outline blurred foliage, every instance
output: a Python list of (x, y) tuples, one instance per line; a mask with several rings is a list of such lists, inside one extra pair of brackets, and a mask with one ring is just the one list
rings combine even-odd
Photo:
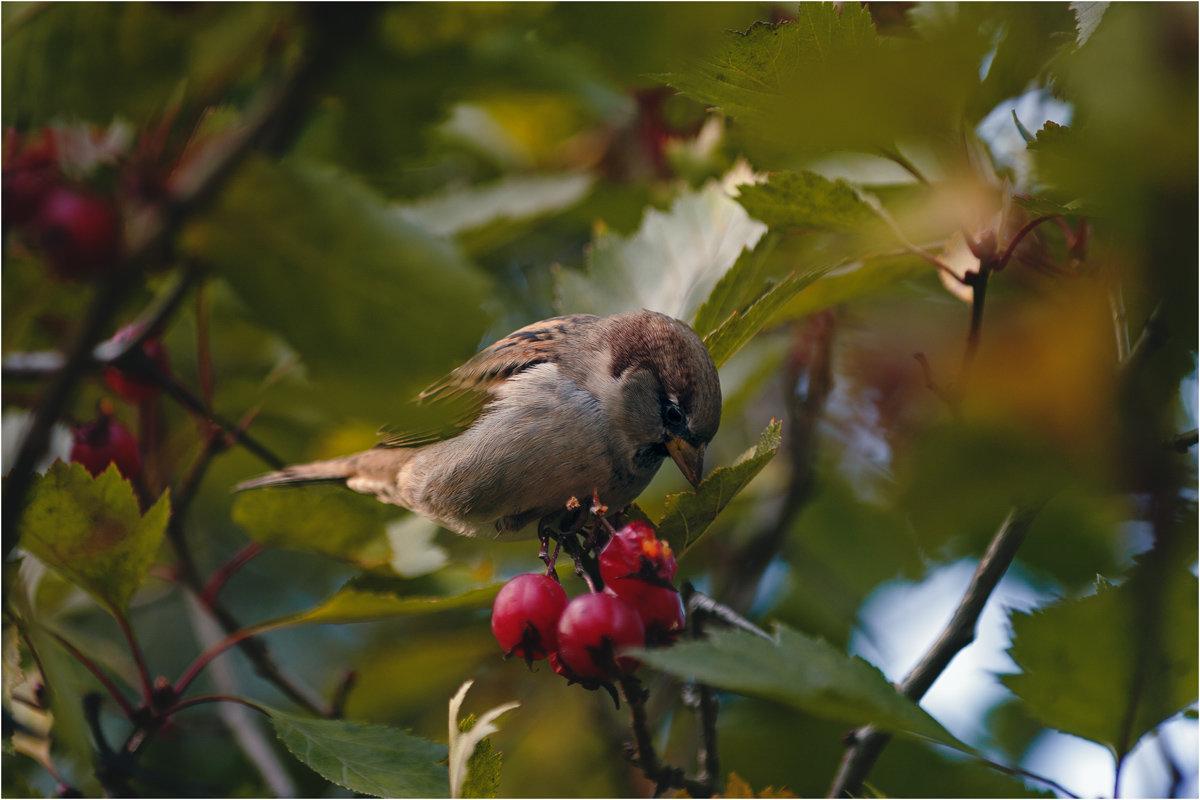
[[(645, 654), (652, 732), (662, 757), (694, 773), (702, 724), (678, 689), (694, 676), (719, 687), (720, 786), (731, 796), (825, 795), (838, 768), (847, 726), (870, 720), (900, 732), (868, 776), (865, 792), (894, 796), (1022, 796), (1044, 794), (1044, 784), (996, 771), (976, 756), (1019, 767), (1048, 728), (1104, 743), (1120, 764), (1140, 740), (1196, 701), (1196, 453), (1162, 444), (1196, 425), (1197, 15), (1191, 4), (410, 3), (369, 5), (4, 3), (2, 68), (5, 185), (3, 286), (4, 470), (51, 382), (9, 371), (11, 356), (70, 348), (104, 285), (60, 280), (47, 268), (46, 241), (12, 220), (9, 175), (43, 130), (54, 130), (64, 181), (113, 199), (132, 242), (178, 180), (211, 162), (288, 76), (303, 76), (293, 102), (116, 303), (107, 337), (171, 291), (173, 273), (194, 267), (203, 276), (160, 330), (175, 380), (286, 462), (332, 457), (373, 445), (378, 430), (423, 430), (447, 422), (409, 399), (481, 347), (525, 323), (556, 314), (657, 308), (692, 323), (720, 365), (725, 414), (696, 492), (668, 464), (637, 502), (680, 556), (679, 576), (776, 633), (772, 641), (710, 625), (711, 638)], [(231, 495), (231, 486), (268, 468), (246, 448), (211, 439), (212, 425), (165, 394), (137, 406), (114, 398), (117, 417), (140, 437), (145, 465), (139, 484), (58, 464), (32, 482), (15, 557), (5, 565), (4, 796), (83, 794), (382, 796), (447, 794), (447, 700), (469, 678), (479, 708), (520, 703), (479, 746), (464, 792), (513, 796), (637, 796), (656, 788), (623, 755), (629, 712), (536, 666), (504, 661), (488, 630), (487, 610), (504, 579), (541, 568), (536, 544), (457, 538), (403, 511), (329, 486)], [(1038, 599), (1031, 610), (1013, 612), (1003, 698), (978, 713), (978, 733), (950, 732), (885, 680), (903, 666), (867, 663), (847, 649), (875, 623), (863, 610), (879, 589), (982, 553), (1011, 507), (1042, 503), (1013, 572)], [(136, 769), (112, 758), (133, 727), (97, 675), (136, 706), (144, 701), (139, 658), (163, 707), (208, 695), (243, 697), (269, 713), (235, 720), (228, 703), (189, 706), (136, 746)], [(255, 633), (280, 676), (344, 711), (344, 719), (319, 718), (242, 650), (216, 658), (181, 699), (170, 690), (191, 663), (237, 628)], [(991, 240), (1013, 257), (990, 277), (978, 351), (964, 359), (975, 245)], [(84, 422), (111, 392), (95, 369), (69, 398), (61, 424)], [(799, 320), (830, 309), (833, 331), (817, 353)], [(237, 625), (222, 630), (196, 598), (204, 586)], [(253, 541), (266, 549), (229, 575), (221, 571)], [(826, 368), (833, 391), (818, 414), (810, 406)], [(571, 595), (586, 590), (561, 560), (558, 570)], [(80, 700), (91, 692), (104, 698), (93, 715)]]

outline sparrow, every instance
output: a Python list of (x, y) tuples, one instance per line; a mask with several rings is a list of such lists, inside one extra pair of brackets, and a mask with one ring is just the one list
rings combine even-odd
[(391, 435), (369, 450), (340, 458), (291, 466), (239, 484), (238, 489), (334, 482), (420, 514), (461, 535), (521, 539), (535, 534), (531, 524), (563, 514), (571, 502), (589, 503), (595, 497), (609, 508), (623, 509), (640, 494), (669, 455), (693, 487), (702, 481), (704, 451), (719, 427), (722, 395), (716, 366), (702, 340), (686, 323), (660, 313), (645, 310), (602, 317), (582, 314), (555, 317), (530, 324), (491, 344), (419, 395), (418, 401), (451, 403), (466, 400), (471, 412), (450, 431), (432, 435), (410, 432)]

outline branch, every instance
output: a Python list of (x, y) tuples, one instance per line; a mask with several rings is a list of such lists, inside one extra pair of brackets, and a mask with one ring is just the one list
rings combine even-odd
[(682, 769), (659, 761), (655, 751), (645, 709), (647, 693), (637, 678), (632, 676), (622, 676), (619, 680), (621, 690), (631, 711), (633, 732), (635, 736), (636, 752), (633, 762), (640, 767), (647, 778), (655, 783), (655, 796), (661, 795), (668, 788), (682, 788), (694, 797), (710, 797), (714, 792), (711, 775), (704, 782), (687, 777)]
[[(978, 619), (986, 603), (1010, 565), (1042, 504), (1037, 503), (1024, 507), (1011, 509), (980, 561), (968, 588), (948, 625), (918, 665), (912, 670), (899, 687), (901, 694), (917, 703), (946, 668), (955, 655), (974, 640)], [(858, 731), (842, 762), (828, 797), (851, 797), (861, 795), (864, 781), (874, 763), (890, 739), (890, 735), (869, 726)]]
[(1169, 449), (1179, 453), (1184, 453), (1200, 441), (1200, 431), (1194, 428), (1188, 431), (1174, 435), (1168, 438), (1164, 444)]
[(749, 609), (765, 571), (781, 550), (788, 535), (793, 529), (792, 522), (810, 499), (815, 482), (814, 467), (817, 450), (817, 431), (834, 384), (832, 364), (837, 318), (833, 312), (827, 311), (812, 315), (795, 326), (782, 375), (785, 408), (784, 447), (790, 474), (783, 502), (773, 522), (729, 559), (731, 567), (714, 593), (721, 597), (733, 608), (744, 613)]
[(134, 227), (126, 254), (109, 279), (100, 287), (69, 349), (62, 369), (57, 372), (35, 410), (32, 423), (19, 446), (11, 472), (4, 483), (0, 518), (5, 560), (18, 543), (18, 526), (37, 463), (48, 446), (50, 431), (71, 400), (91, 358), (94, 345), (99, 342), (135, 278), (170, 249), (173, 238), (184, 221), (211, 199), (261, 138), (280, 120), (298, 121), (298, 111), (306, 102), (322, 59), (310, 56), (281, 84), (269, 86), (259, 91), (246, 114), (244, 126), (230, 135), (211, 156), (177, 171), (171, 186), (171, 199), (161, 207), (153, 208)]
[[(699, 781), (715, 787), (720, 778), (720, 765), (717, 744), (717, 726), (718, 703), (714, 690), (707, 684), (697, 683), (699, 712), (701, 720), (701, 750), (699, 754), (700, 773)], [(685, 583), (682, 595), (685, 605), (691, 610), (688, 616), (692, 636), (696, 638), (703, 636), (704, 626), (708, 618), (706, 613), (696, 610), (691, 601), (695, 593), (690, 583)]]
[(775, 641), (769, 634), (743, 617), (731, 608), (714, 600), (703, 593), (694, 590), (690, 583), (685, 582), (682, 592), (687, 598), (687, 609), (690, 614), (703, 614), (770, 641)]
[[(273, 469), (281, 469), (285, 462), (246, 432), (244, 425), (236, 425), (216, 413), (209, 405), (146, 356), (140, 346), (130, 347), (134, 342), (117, 344), (107, 341), (96, 346), (84, 366), (88, 370), (110, 365), (131, 372), (139, 378), (156, 384), (187, 409), (214, 425)], [(56, 352), (15, 353), (4, 358), (3, 375), (6, 380), (26, 380), (44, 378), (58, 375), (65, 369), (63, 356)], [(145, 331), (137, 338), (144, 339)]]
[(972, 288), (971, 315), (970, 324), (960, 372), (956, 386), (955, 393), (960, 403), (965, 394), (970, 371), (981, 340), (983, 315), (988, 284), (993, 265), (990, 258), (983, 258), (981, 262), (979, 272), (967, 274), (966, 284)]

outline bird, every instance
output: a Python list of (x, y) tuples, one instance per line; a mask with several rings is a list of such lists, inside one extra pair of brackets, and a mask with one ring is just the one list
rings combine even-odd
[(531, 538), (537, 532), (532, 524), (563, 514), (570, 504), (597, 500), (616, 511), (631, 505), (669, 456), (694, 488), (701, 483), (705, 449), (719, 429), (722, 393), (717, 369), (703, 341), (685, 322), (658, 312), (643, 310), (603, 316), (576, 314), (545, 319), (522, 327), (488, 346), (418, 395), (418, 402), (453, 404), (464, 401), (470, 413), (448, 432), (396, 432), (368, 450), (344, 457), (290, 466), (241, 483), (234, 490), (333, 482), (417, 513), (454, 532), (468, 536), (507, 539)]

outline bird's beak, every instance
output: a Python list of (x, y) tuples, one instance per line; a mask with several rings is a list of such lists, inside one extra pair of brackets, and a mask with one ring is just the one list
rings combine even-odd
[(695, 446), (680, 438), (673, 437), (667, 440), (666, 445), (668, 452), (683, 474), (694, 487), (699, 487), (703, 474), (704, 445)]

